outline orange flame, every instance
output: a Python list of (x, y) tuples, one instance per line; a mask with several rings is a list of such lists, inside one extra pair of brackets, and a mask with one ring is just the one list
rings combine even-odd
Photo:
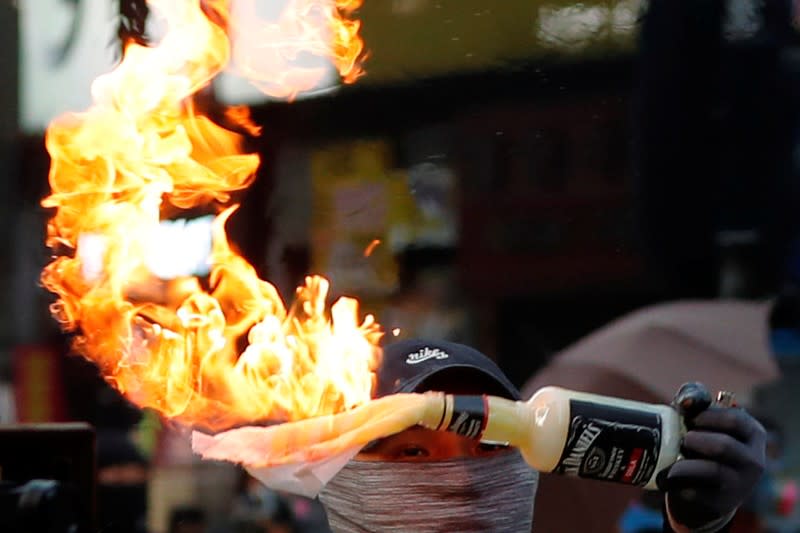
[(371, 255), (377, 247), (381, 244), (381, 240), (377, 239), (375, 239), (371, 241), (371, 242), (367, 247), (364, 252), (364, 256), (367, 257), (371, 256)]
[[(236, 206), (230, 206), (232, 194), (250, 185), (259, 164), (258, 155), (241, 153), (242, 138), (195, 111), (191, 97), (229, 64), (230, 44), (225, 28), (229, 13), (227, 0), (150, 0), (149, 4), (167, 22), (168, 31), (156, 47), (128, 44), (123, 60), (115, 70), (95, 80), (92, 89), (94, 104), (88, 111), (60, 117), (49, 126), (45, 142), (52, 159), (49, 178), (52, 191), (42, 205), (56, 210), (48, 225), (47, 243), (56, 256), (41, 274), (44, 286), (58, 296), (52, 313), (67, 330), (79, 330), (75, 347), (98, 365), (107, 380), (140, 406), (152, 407), (177, 420), (214, 429), (259, 420), (294, 420), (341, 411), (369, 401), (381, 332), (371, 316), (359, 321), (358, 301), (343, 297), (327, 310), (328, 281), (320, 277), (308, 277), (288, 310), (273, 285), (258, 278), (254, 268), (229, 245), (224, 225)], [(356, 34), (359, 23), (345, 19), (357, 2), (292, 1), (280, 20), (289, 20), (295, 49), (330, 54), (347, 81), (358, 69), (356, 59), (364, 48)], [(304, 87), (287, 85), (297, 79), (283, 63), (279, 72), (261, 74), (280, 80), (280, 93), (293, 94)], [(167, 220), (189, 209), (218, 215), (184, 224)], [(207, 257), (185, 247), (188, 235), (204, 235), (209, 247)], [(251, 132), (256, 131), (244, 109), (235, 109), (227, 115)], [(301, 24), (312, 3), (325, 17), (315, 27)], [(183, 271), (187, 261), (198, 271), (207, 268), (208, 278)], [(322, 47), (323, 27), (332, 37)]]

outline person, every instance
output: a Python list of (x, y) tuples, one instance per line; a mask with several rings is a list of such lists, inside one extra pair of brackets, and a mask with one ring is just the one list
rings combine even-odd
[[(482, 443), (451, 434), (415, 427), (369, 444), (329, 482), (319, 495), (334, 533), (423, 532), (479, 532), (530, 533), (532, 525), (538, 476), (515, 449)], [(681, 533), (692, 531), (721, 532), (757, 482), (764, 468), (764, 429), (742, 409), (710, 407), (695, 416), (684, 440), (683, 452), (686, 458), (659, 474), (659, 485), (663, 488), (665, 505), (663, 531)], [(520, 401), (518, 391), (493, 361), (471, 347), (445, 341), (407, 340), (387, 345), (377, 374), (376, 395), (437, 390), (454, 394), (487, 394)]]

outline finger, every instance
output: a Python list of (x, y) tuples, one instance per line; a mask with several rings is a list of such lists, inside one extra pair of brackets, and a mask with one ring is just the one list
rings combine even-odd
[(733, 408), (711, 407), (698, 415), (693, 421), (692, 429), (707, 430), (725, 433), (745, 443), (761, 445), (766, 442), (766, 432), (759, 422), (743, 409)]
[(703, 384), (695, 382), (683, 384), (678, 391), (672, 401), (673, 406), (678, 410), (685, 420), (690, 420), (709, 407), (712, 401), (710, 392)]
[(713, 523), (725, 512), (715, 505), (715, 497), (716, 489), (712, 490), (697, 490), (690, 488), (677, 491), (669, 492), (666, 496), (667, 504), (670, 509), (670, 513), (678, 522), (687, 524), (694, 524), (698, 532), (703, 525)]
[(705, 459), (686, 459), (678, 462), (671, 468), (663, 482), (664, 490), (670, 491), (686, 489), (692, 489), (699, 490), (718, 489), (724, 484), (725, 480), (733, 478), (736, 474), (735, 470), (726, 465)]
[(717, 432), (693, 430), (686, 434), (683, 440), (683, 452), (686, 457), (702, 459), (709, 459), (723, 463), (730, 466), (745, 466), (750, 465), (758, 461), (753, 452), (747, 445), (727, 434)]

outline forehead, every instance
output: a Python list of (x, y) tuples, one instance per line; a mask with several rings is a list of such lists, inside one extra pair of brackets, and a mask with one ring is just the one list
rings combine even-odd
[(464, 439), (455, 433), (439, 432), (420, 427), (413, 427), (393, 435), (381, 440), (382, 443), (395, 444), (418, 444), (420, 445), (432, 443), (436, 443), (457, 442)]

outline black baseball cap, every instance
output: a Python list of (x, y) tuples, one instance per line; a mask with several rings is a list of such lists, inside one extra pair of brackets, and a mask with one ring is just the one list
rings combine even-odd
[(460, 393), (493, 395), (515, 400), (521, 399), (519, 392), (494, 362), (477, 350), (468, 346), (447, 341), (415, 339), (395, 342), (384, 347), (382, 361), (377, 373), (376, 398), (396, 393), (421, 392), (432, 390), (451, 392), (447, 387), (470, 388), (470, 392), (454, 391)]

